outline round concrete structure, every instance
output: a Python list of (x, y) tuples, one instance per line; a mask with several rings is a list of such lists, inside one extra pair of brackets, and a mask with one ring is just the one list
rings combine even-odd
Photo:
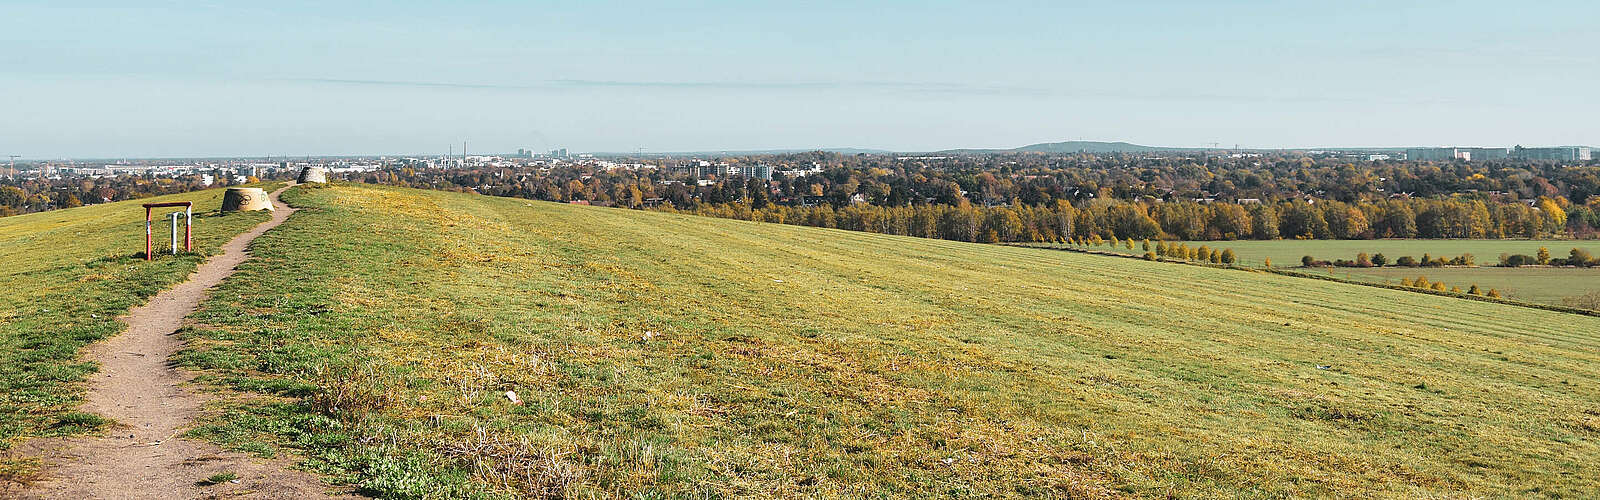
[(308, 166), (302, 170), (297, 179), (299, 183), (327, 183), (327, 171), (322, 167)]
[(264, 189), (260, 188), (232, 187), (225, 191), (221, 210), (225, 212), (236, 211), (247, 211), (270, 210), (274, 209), (268, 196)]

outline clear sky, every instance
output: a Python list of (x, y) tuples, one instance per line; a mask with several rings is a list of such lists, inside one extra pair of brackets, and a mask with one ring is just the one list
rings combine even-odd
[(1065, 140), (1118, 140), (1165, 146), (1241, 145), (1251, 147), (1600, 144), (1600, 5), (1591, 0), (1522, 2), (983, 1), (963, 2), (541, 2), (519, 1), (393, 2), (331, 1), (96, 2), (0, 0), (0, 153), (36, 158), (405, 153), (440, 153), (467, 140), (471, 151), (494, 152), (565, 147), (575, 151), (673, 151), (853, 147), (914, 151), (962, 147), (1008, 147)]

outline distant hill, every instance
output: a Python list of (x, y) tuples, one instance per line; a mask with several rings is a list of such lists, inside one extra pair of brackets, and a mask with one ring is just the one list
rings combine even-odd
[(819, 151), (847, 155), (864, 154), (889, 154), (894, 152), (889, 150), (857, 148), (799, 148), (795, 149), (739, 150), (663, 152), (625, 153), (614, 152), (592, 153), (597, 156), (614, 157), (661, 157), (676, 156), (713, 157), (768, 155), (804, 153)]
[(1149, 152), (1158, 151), (1186, 150), (1192, 148), (1176, 148), (1147, 146), (1121, 142), (1077, 141), (1034, 144), (1014, 149), (1014, 151), (1025, 152), (1045, 152), (1050, 153), (1073, 152), (1106, 153)]
[(1181, 148), (1148, 146), (1122, 142), (1084, 141), (1066, 141), (1062, 142), (1033, 144), (1016, 148), (1006, 149), (958, 149), (939, 151), (943, 153), (982, 153), (1015, 152), (1063, 153), (1132, 153), (1166, 151), (1183, 151), (1200, 150), (1195, 148)]

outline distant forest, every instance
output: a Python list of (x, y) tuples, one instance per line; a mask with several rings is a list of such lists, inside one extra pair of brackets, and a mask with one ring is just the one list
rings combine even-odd
[(364, 174), (361, 181), (473, 191), (500, 196), (684, 212), (710, 216), (979, 242), (1037, 242), (1093, 237), (1204, 240), (1302, 238), (1310, 239), (1595, 237), (1600, 217), (1600, 164), (1515, 161), (1485, 162), (1355, 162), (1304, 157), (1190, 157), (1142, 158), (1132, 155), (997, 154), (911, 160), (885, 155), (843, 155), (822, 152), (723, 159), (730, 164), (769, 164), (777, 171), (818, 167), (822, 172), (801, 176), (774, 175), (773, 181), (732, 176), (697, 185), (694, 170), (663, 162), (658, 169), (599, 169), (567, 165), (542, 171), (498, 168), (463, 170), (399, 170)]

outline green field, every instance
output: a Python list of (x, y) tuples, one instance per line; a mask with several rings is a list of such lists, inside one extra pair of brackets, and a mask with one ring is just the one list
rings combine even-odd
[(1501, 253), (1534, 255), (1541, 246), (1547, 247), (1554, 256), (1563, 257), (1574, 247), (1586, 249), (1600, 255), (1600, 240), (1435, 240), (1417, 239), (1409, 240), (1381, 239), (1377, 240), (1247, 240), (1216, 242), (1186, 242), (1191, 246), (1207, 245), (1214, 247), (1233, 249), (1245, 264), (1257, 265), (1270, 256), (1275, 266), (1298, 266), (1303, 255), (1311, 255), (1319, 260), (1354, 259), (1360, 251), (1372, 254), (1383, 253), (1392, 261), (1401, 256), (1420, 258), (1425, 252), (1435, 257), (1442, 256), (1452, 257), (1466, 253), (1474, 255), (1479, 265), (1495, 265)]
[[(222, 189), (0, 218), (0, 280), (6, 292), (0, 295), (0, 451), (9, 448), (19, 437), (79, 433), (104, 423), (98, 417), (72, 411), (81, 401), (84, 377), (96, 367), (80, 358), (81, 347), (122, 330), (115, 318), (160, 290), (183, 280), (198, 265), (201, 255), (164, 256), (150, 263), (134, 256), (144, 252), (144, 210), (139, 204), (154, 201), (194, 201), (196, 205), (194, 236), (197, 253), (210, 254), (229, 238), (268, 218), (265, 213), (218, 214)], [(157, 225), (158, 248), (166, 247), (167, 224)], [(0, 460), (0, 476), (7, 474), (8, 466)]]
[(293, 189), (284, 198), (306, 209), (255, 242), (255, 256), (204, 305), (181, 360), (228, 396), (193, 434), (265, 456), (299, 448), (312, 468), (378, 496), (876, 496), (1594, 496), (1600, 493), (1600, 318), (1268, 274), (1020, 248), (381, 187)]
[[(1302, 255), (1310, 255), (1320, 260), (1332, 261), (1338, 259), (1355, 260), (1357, 253), (1382, 253), (1392, 261), (1401, 256), (1419, 258), (1425, 253), (1437, 256), (1453, 257), (1466, 253), (1474, 254), (1479, 268), (1339, 268), (1311, 271), (1318, 273), (1331, 273), (1335, 276), (1379, 282), (1398, 283), (1402, 277), (1414, 278), (1421, 276), (1465, 289), (1475, 282), (1485, 289), (1496, 288), (1508, 298), (1526, 301), (1559, 304), (1564, 298), (1600, 289), (1600, 268), (1494, 268), (1501, 253), (1534, 255), (1541, 246), (1548, 248), (1554, 257), (1565, 257), (1574, 246), (1600, 255), (1600, 240), (1259, 240), (1182, 242), (1192, 247), (1233, 248), (1243, 265), (1259, 266), (1269, 257), (1275, 267), (1299, 267)], [(1129, 254), (1143, 254), (1137, 241), (1132, 251), (1122, 244), (1114, 248), (1103, 245), (1087, 247), (1094, 250), (1113, 251)]]

